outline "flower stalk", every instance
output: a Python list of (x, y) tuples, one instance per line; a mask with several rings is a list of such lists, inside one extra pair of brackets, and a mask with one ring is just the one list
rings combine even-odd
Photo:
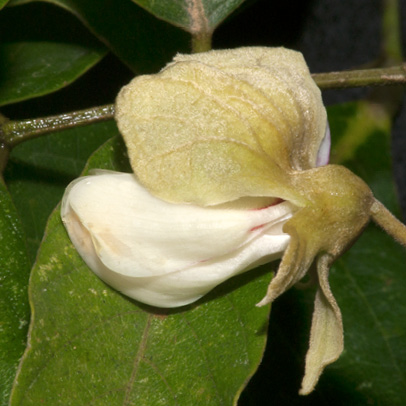
[(371, 217), (374, 222), (382, 228), (382, 229), (399, 243), (405, 247), (406, 247), (406, 226), (401, 222), (381, 203), (375, 199), (374, 203), (371, 207)]

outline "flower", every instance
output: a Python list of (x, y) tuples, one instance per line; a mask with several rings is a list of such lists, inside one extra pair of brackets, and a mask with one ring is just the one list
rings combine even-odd
[(153, 196), (141, 186), (133, 174), (104, 171), (99, 171), (95, 174), (77, 179), (68, 186), (62, 204), (61, 215), (70, 237), (79, 253), (91, 269), (108, 284), (130, 297), (151, 305), (162, 307), (175, 307), (194, 302), (214, 287), (234, 275), (281, 257), (289, 242), (289, 236), (282, 231), (283, 224), (291, 217), (293, 208), (290, 203), (284, 202), (259, 208), (244, 208), (244, 202), (226, 204), (216, 208), (205, 208), (192, 205), (179, 205), (166, 202)]
[(179, 55), (158, 74), (138, 77), (120, 91), (116, 104), (116, 121), (125, 141), (134, 175), (101, 171), (73, 182), (66, 190), (62, 203), (61, 216), (71, 239), (84, 260), (99, 277), (128, 296), (155, 306), (173, 307), (191, 303), (228, 278), (282, 256), (279, 268), (259, 306), (268, 304), (298, 282), (310, 271), (318, 283), (304, 377), (300, 394), (308, 394), (313, 390), (325, 366), (335, 361), (343, 350), (343, 330), (341, 313), (328, 283), (329, 267), (358, 237), (371, 218), (406, 246), (406, 227), (393, 217), (374, 197), (368, 186), (358, 177), (342, 166), (328, 164), (330, 141), (326, 112), (320, 94), (300, 53), (280, 48), (251, 47), (189, 55)]

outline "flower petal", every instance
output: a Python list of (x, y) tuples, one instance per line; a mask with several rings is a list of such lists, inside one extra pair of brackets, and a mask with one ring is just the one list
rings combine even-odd
[(331, 141), (331, 137), (329, 125), (328, 120), (327, 122), (325, 135), (319, 147), (319, 148), (316, 161), (316, 167), (321, 166), (327, 165), (329, 163), (330, 155)]
[(190, 205), (177, 205), (165, 202), (153, 196), (137, 182), (134, 175), (102, 171), (98, 175), (84, 177), (75, 181), (68, 187), (63, 200), (61, 214), (71, 239), (83, 258), (92, 270), (108, 283), (125, 294), (149, 304), (165, 307), (179, 306), (196, 300), (219, 283), (236, 274), (280, 256), (288, 244), (289, 238), (282, 230), (283, 223), (289, 219), (294, 208), (290, 203), (285, 202), (264, 208), (248, 210), (231, 205), (207, 208)]

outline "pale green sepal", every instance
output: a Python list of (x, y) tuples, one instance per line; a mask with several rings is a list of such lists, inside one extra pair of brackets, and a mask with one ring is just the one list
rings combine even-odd
[(158, 74), (138, 77), (122, 89), (116, 100), (116, 121), (127, 146), (132, 168), (142, 184), (156, 196), (173, 203), (190, 203), (204, 206), (220, 204), (248, 196), (260, 196), (275, 197), (290, 201), (298, 206), (305, 206), (305, 201), (292, 184), (291, 172), (313, 168), (316, 164), (318, 151), (326, 131), (326, 114), (319, 90), (313, 81), (302, 55), (295, 51), (279, 48), (250, 47), (190, 55), (180, 55)]
[(324, 254), (319, 258), (317, 266), (318, 268), (319, 288), (316, 294), (310, 337), (310, 343), (306, 358), (305, 374), (302, 382), (302, 386), (299, 394), (306, 395), (313, 391), (325, 366), (337, 360), (343, 350), (344, 346), (342, 316), (339, 308), (329, 286), (328, 278), (329, 268), (333, 259), (330, 255)]

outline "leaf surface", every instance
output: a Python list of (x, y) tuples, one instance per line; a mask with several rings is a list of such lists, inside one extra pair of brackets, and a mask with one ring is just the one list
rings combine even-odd
[[(127, 65), (137, 73), (146, 73), (156, 72), (172, 59), (177, 52), (187, 52), (189, 48), (189, 36), (180, 30), (156, 18), (131, 1), (127, 0), (80, 0), (41, 0), (61, 7), (75, 15), (84, 25)], [(32, 3), (32, 0), (12, 0), (12, 5)]]
[(16, 210), (4, 183), (0, 180), (0, 405), (4, 406), (8, 404), (8, 400), (12, 385), (19, 361), (25, 349), (29, 318), (29, 311), (27, 286), (30, 267), (27, 255), (22, 227)]
[(0, 9), (1, 9), (7, 4), (9, 0), (0, 0)]
[(23, 224), (27, 238), (27, 244), (30, 259), (33, 263), (42, 238), (48, 217), (60, 200), (68, 183), (80, 174), (90, 154), (109, 138), (117, 134), (117, 129), (114, 122), (110, 121), (48, 135), (22, 143), (13, 149), (5, 174), (5, 178)]
[(189, 32), (194, 33), (205, 31), (211, 32), (230, 14), (242, 4), (244, 0), (176, 0), (169, 2), (162, 2), (151, 0), (132, 0), (136, 3), (143, 7), (155, 16), (184, 29)]
[[(141, 305), (121, 295), (100, 281), (85, 265), (70, 242), (60, 219), (59, 209), (55, 209), (50, 219), (30, 283), (30, 291), (34, 316), (31, 327), (30, 348), (26, 351), (10, 405), (75, 405), (79, 404), (98, 405), (208, 405), (233, 404), (260, 361), (264, 347), (269, 307), (257, 309), (254, 305), (263, 294), (269, 278), (263, 271), (247, 273), (220, 286), (198, 303), (179, 309), (164, 311)], [(124, 146), (116, 138), (103, 147), (91, 158), (88, 168), (129, 169)]]
[(3, 10), (0, 15), (0, 36), (2, 40), (0, 48), (0, 106), (21, 101), (51, 93), (70, 84), (96, 64), (105, 54), (105, 48), (86, 31), (77, 20), (68, 14), (56, 9), (45, 10), (41, 7), (25, 6), (29, 8), (22, 7), (14, 7)]

